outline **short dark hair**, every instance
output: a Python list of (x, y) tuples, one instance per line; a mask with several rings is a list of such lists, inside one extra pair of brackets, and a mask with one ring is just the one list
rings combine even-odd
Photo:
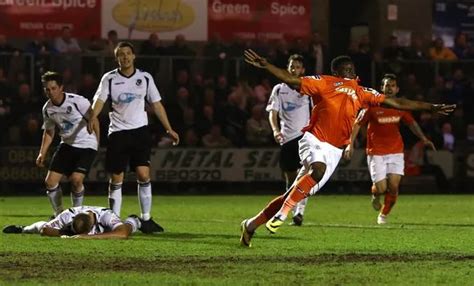
[(397, 76), (396, 75), (391, 73), (386, 73), (388, 74), (384, 74), (383, 78), (382, 76), (381, 84), (383, 85), (386, 81), (391, 80), (393, 80), (397, 82), (398, 85), (398, 83)]
[(59, 86), (63, 85), (63, 76), (60, 74), (56, 72), (52, 71), (48, 71), (44, 73), (41, 78), (42, 83), (44, 84), (49, 81), (55, 81), (58, 85)]
[(304, 63), (304, 57), (302, 55), (298, 54), (292, 54), (288, 59), (288, 63), (289, 65), (291, 61), (297, 61), (303, 63)]
[(352, 59), (349, 56), (345, 55), (341, 55), (336, 57), (331, 61), (331, 71), (334, 72), (342, 65), (348, 63), (353, 63)]
[(118, 49), (125, 47), (129, 47), (131, 50), (133, 54), (135, 54), (135, 50), (133, 44), (129, 42), (125, 41), (123, 41), (118, 43), (114, 50), (114, 55), (117, 56), (117, 53)]
[(77, 234), (85, 234), (89, 233), (93, 225), (93, 222), (92, 222), (88, 213), (81, 213), (76, 215), (73, 219), (72, 223), (72, 227), (73, 231)]

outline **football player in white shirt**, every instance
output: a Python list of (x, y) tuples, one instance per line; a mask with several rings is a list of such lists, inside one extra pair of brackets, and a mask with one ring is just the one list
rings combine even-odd
[(148, 120), (145, 105), (146, 101), (152, 106), (154, 112), (173, 141), (176, 146), (179, 142), (179, 136), (172, 128), (169, 122), (166, 111), (161, 102), (161, 97), (152, 76), (148, 73), (135, 68), (134, 62), (135, 54), (133, 44), (126, 42), (120, 42), (115, 49), (115, 55), (119, 68), (108, 72), (103, 76), (94, 98), (93, 104), (92, 118), (88, 125), (90, 133), (94, 124), (103, 108), (105, 102), (109, 100), (111, 104), (110, 121), (108, 136), (108, 144), (106, 156), (106, 170), (110, 174), (109, 187), (109, 206), (116, 214), (120, 215), (122, 200), (122, 186), (124, 174), (128, 167), (137, 174), (138, 194), (143, 222), (143, 229), (144, 233), (162, 232), (163, 228), (151, 219), (152, 194), (150, 176), (151, 135), (148, 126)]
[[(280, 167), (285, 177), (286, 185), (286, 189), (289, 189), (291, 184), (294, 182), (298, 171), (301, 167), (298, 149), (298, 141), (303, 136), (302, 128), (308, 124), (310, 117), (311, 103), (311, 99), (307, 96), (302, 95), (296, 90), (284, 83), (281, 83), (274, 86), (266, 108), (269, 113), (269, 121), (272, 128), (275, 141), (281, 145), (280, 160)], [(297, 77), (303, 76), (305, 72), (304, 63), (304, 59), (301, 55), (293, 54), (288, 59), (288, 64), (287, 69), (290, 74)], [(298, 203), (294, 209), (293, 225), (298, 226), (302, 226), (304, 211), (308, 197)]]
[(69, 238), (92, 238), (96, 239), (119, 238), (128, 238), (129, 235), (142, 228), (141, 221), (137, 216), (132, 215), (122, 222), (120, 218), (110, 209), (101, 207), (85, 206), (80, 207), (74, 207), (66, 210), (61, 213), (52, 220), (48, 222), (44, 221), (40, 221), (27, 226), (11, 225), (7, 226), (3, 229), (3, 233), (10, 234), (19, 234), (23, 233), (30, 234), (40, 234), (45, 236)]
[(45, 95), (49, 98), (42, 108), (43, 120), (43, 135), (40, 150), (36, 160), (36, 165), (44, 168), (45, 158), (55, 134), (55, 130), (58, 129), (61, 142), (57, 148), (51, 160), (45, 180), (46, 192), (54, 211), (54, 215), (57, 215), (63, 211), (62, 198), (62, 191), (59, 183), (63, 175), (67, 176), (71, 186), (71, 196), (72, 206), (82, 206), (84, 195), (84, 187), (83, 182), (92, 164), (98, 149), (99, 125), (95, 124), (92, 125), (94, 133), (90, 134), (87, 130), (87, 122), (90, 115), (91, 107), (90, 102), (85, 98), (79, 95), (64, 92), (63, 87), (63, 79), (61, 75), (55, 72), (47, 72), (41, 76)]

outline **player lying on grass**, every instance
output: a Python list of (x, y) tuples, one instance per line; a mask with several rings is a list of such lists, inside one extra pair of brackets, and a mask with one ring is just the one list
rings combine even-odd
[(256, 67), (265, 69), (282, 81), (295, 88), (302, 94), (311, 96), (314, 104), (309, 125), (303, 129), (304, 133), (303, 137), (299, 142), (299, 151), (300, 159), (303, 164), (303, 172), (299, 172), (293, 188), (272, 200), (264, 209), (252, 218), (243, 220), (241, 224), (241, 245), (250, 247), (253, 234), (260, 225), (265, 224), (267, 229), (272, 233), (276, 232), (286, 219), (290, 210), (299, 202), (309, 196), (313, 195), (320, 190), (329, 179), (337, 166), (345, 147), (349, 143), (353, 125), (357, 114), (361, 109), (373, 106), (383, 105), (398, 109), (413, 110), (426, 110), (443, 114), (449, 114), (454, 110), (455, 105), (434, 104), (398, 98), (390, 98), (372, 89), (359, 86), (352, 59), (347, 56), (339, 56), (332, 60), (331, 65), (332, 76), (322, 75), (299, 77), (291, 75), (287, 70), (278, 68), (251, 50), (246, 50), (244, 54), (246, 62)]
[(12, 234), (28, 233), (31, 234), (40, 234), (44, 236), (71, 238), (96, 239), (126, 239), (131, 234), (139, 230), (144, 231), (142, 225), (142, 220), (133, 214), (123, 221), (110, 209), (101, 207), (82, 206), (80, 207), (75, 207), (65, 210), (52, 220), (48, 222), (44, 221), (40, 221), (27, 226), (23, 226), (11, 225), (7, 226), (3, 229), (3, 233)]

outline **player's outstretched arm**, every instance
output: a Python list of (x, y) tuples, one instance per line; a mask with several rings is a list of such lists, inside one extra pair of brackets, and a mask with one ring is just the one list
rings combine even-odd
[(451, 105), (443, 104), (433, 104), (425, 102), (419, 101), (415, 101), (402, 98), (390, 98), (386, 97), (382, 104), (389, 107), (404, 110), (409, 110), (413, 111), (420, 110), (424, 110), (445, 115), (449, 115), (456, 108), (455, 104)]
[(127, 223), (124, 223), (115, 228), (113, 231), (101, 233), (99, 234), (90, 235), (84, 234), (65, 237), (63, 238), (67, 238), (88, 239), (127, 239), (132, 232), (132, 228), (133, 229), (131, 225)]
[(61, 236), (61, 233), (59, 229), (48, 227), (43, 227), (40, 232), (40, 233), (42, 236), (57, 237)]
[(266, 69), (268, 71), (276, 77), (287, 84), (293, 86), (299, 90), (301, 85), (301, 81), (299, 77), (296, 77), (290, 74), (287, 70), (279, 68), (268, 62), (265, 58), (258, 55), (257, 53), (250, 49), (244, 50), (244, 61), (258, 68)]

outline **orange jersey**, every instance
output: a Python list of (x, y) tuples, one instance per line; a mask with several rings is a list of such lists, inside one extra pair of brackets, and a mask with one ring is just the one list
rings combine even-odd
[(404, 147), (403, 141), (399, 129), (399, 124), (402, 120), (405, 124), (410, 125), (415, 121), (412, 115), (408, 112), (394, 109), (379, 107), (373, 107), (365, 110), (359, 115), (358, 122), (362, 125), (368, 122), (367, 137), (367, 154), (372, 155), (385, 155), (390, 154), (403, 153)]
[(360, 109), (378, 105), (385, 100), (385, 95), (378, 93), (377, 91), (359, 86), (356, 80), (345, 79), (337, 77), (321, 75), (322, 76), (310, 76), (301, 78), (301, 84), (300, 93), (311, 96), (314, 104), (309, 125), (302, 129), (303, 132), (309, 131), (320, 140), (328, 143), (336, 147), (341, 148), (349, 143), (353, 124)]

